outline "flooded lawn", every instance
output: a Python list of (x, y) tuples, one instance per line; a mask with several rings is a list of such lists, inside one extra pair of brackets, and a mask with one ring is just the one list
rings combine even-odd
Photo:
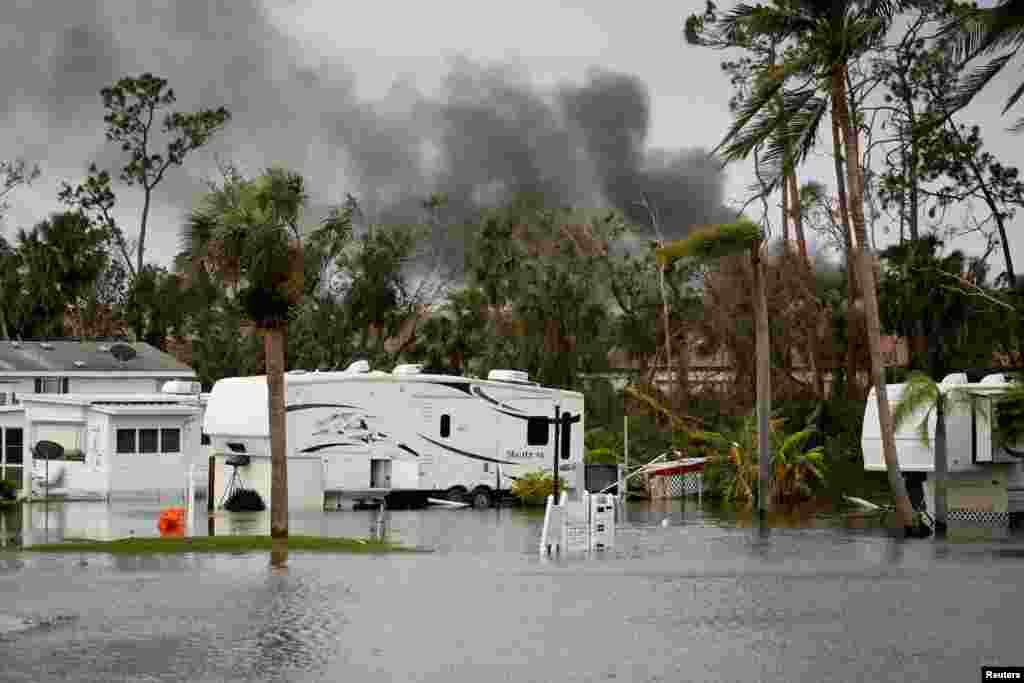
[[(788, 525), (763, 536), (743, 518), (677, 502), (630, 505), (612, 553), (543, 560), (536, 555), (542, 516), (520, 510), (349, 511), (292, 516), (292, 533), (363, 536), (385, 533), (390, 540), (436, 549), (430, 554), (370, 556), (292, 554), (287, 569), (270, 569), (267, 554), (163, 557), (55, 556), (0, 552), (0, 679), (7, 681), (551, 681), (975, 681), (983, 664), (1020, 665), (1019, 626), (1024, 600), (1018, 588), (1024, 568), (1024, 536), (901, 542), (863, 519), (835, 516), (780, 520)], [(54, 507), (40, 526), (42, 510), (6, 512), (0, 534), (21, 539), (80, 535), (83, 524), (108, 535), (156, 535), (156, 501), (111, 504), (81, 503)], [(262, 533), (268, 523), (265, 514), (217, 515), (213, 533)]]

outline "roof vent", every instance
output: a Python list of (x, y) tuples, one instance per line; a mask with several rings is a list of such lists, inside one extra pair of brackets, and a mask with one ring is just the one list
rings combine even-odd
[(21, 344), (22, 345), (20, 341), (12, 341), (12, 346), (15, 348), (21, 348)]
[(303, 369), (295, 369), (288, 371), (287, 375), (288, 374), (291, 375), (302, 375), (307, 373), (307, 370)]
[(110, 350), (110, 346), (106, 344), (101, 344), (97, 346), (99, 352), (109, 352)]
[(488, 374), (487, 379), (491, 381), (495, 381), (526, 384), (530, 383), (529, 377), (527, 372), (521, 371), (500, 369), (498, 370), (491, 370)]
[(352, 374), (360, 374), (369, 372), (370, 368), (370, 363), (366, 360), (359, 360), (352, 363), (346, 368), (345, 372)]
[(952, 385), (965, 384), (969, 383), (966, 373), (953, 373), (944, 377), (940, 384), (945, 385)]
[(40, 347), (45, 350), (53, 350), (54, 348), (53, 344), (52, 343), (44, 342), (40, 342)]
[(979, 384), (986, 385), (1003, 385), (1007, 384), (1005, 373), (996, 373), (994, 374), (989, 374), (980, 380)]
[(422, 371), (422, 364), (401, 364), (396, 366), (392, 372), (393, 375), (411, 375), (420, 374)]
[(77, 360), (73, 362), (73, 364), (76, 368), (80, 368), (85, 367), (86, 363), (85, 362), (80, 360)]

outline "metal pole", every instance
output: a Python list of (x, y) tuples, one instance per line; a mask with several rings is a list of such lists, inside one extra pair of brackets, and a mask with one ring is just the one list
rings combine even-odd
[(947, 495), (948, 491), (948, 458), (947, 432), (945, 414), (945, 398), (942, 394), (940, 386), (936, 406), (935, 463), (934, 513), (934, 526), (935, 534), (940, 537), (946, 534), (948, 527)]
[(630, 471), (630, 416), (624, 414), (623, 419), (623, 456), (626, 460), (625, 473), (623, 477), (623, 488), (618, 492), (618, 496), (622, 497), (625, 504), (630, 487), (629, 479)]
[(553, 480), (553, 493), (556, 505), (559, 500), (559, 476), (558, 472), (559, 438), (559, 422), (560, 408), (557, 404), (555, 407), (554, 432)]

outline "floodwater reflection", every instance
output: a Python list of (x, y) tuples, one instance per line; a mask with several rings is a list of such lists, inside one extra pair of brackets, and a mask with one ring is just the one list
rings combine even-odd
[[(434, 553), (366, 556), (290, 552), (284, 544), (268, 553), (131, 557), (41, 555), (0, 551), (0, 648), (4, 680), (149, 681), (418, 681), (681, 680), (971, 680), (982, 663), (1017, 661), (1018, 618), (1024, 606), (1018, 579), (1024, 569), (1024, 540), (1018, 534), (992, 540), (895, 540), (883, 526), (815, 513), (800, 526), (771, 528), (767, 536), (740, 513), (676, 501), (627, 505), (613, 551), (540, 560), (537, 549), (543, 515), (524, 510), (367, 510), (291, 515), (290, 533), (380, 538), (435, 549)], [(92, 527), (156, 536), (159, 507), (149, 503), (71, 504), (61, 513), (51, 510), (66, 538)], [(217, 513), (212, 519), (214, 533), (249, 533), (264, 526), (262, 513), (230, 516)], [(39, 536), (14, 522), (39, 519), (33, 511), (5, 512), (8, 538)]]

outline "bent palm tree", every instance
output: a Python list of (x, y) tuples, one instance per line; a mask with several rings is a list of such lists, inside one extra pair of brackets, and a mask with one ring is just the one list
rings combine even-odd
[(284, 381), (284, 350), (288, 316), (303, 294), (304, 262), (298, 222), (306, 200), (302, 176), (280, 169), (270, 169), (255, 180), (247, 180), (232, 172), (228, 173), (222, 186), (211, 191), (190, 215), (184, 229), (184, 261), (216, 273), (237, 287), (237, 298), (247, 316), (263, 334), (265, 341), (269, 426), (271, 449), (271, 537), (288, 538), (288, 502)]
[[(769, 6), (739, 5), (720, 21), (725, 32), (740, 35), (769, 35), (791, 39), (794, 43), (782, 64), (764, 69), (754, 90), (738, 111), (737, 118), (720, 147), (727, 159), (745, 158), (758, 146), (770, 141), (769, 159), (785, 159), (788, 153), (802, 159), (813, 147), (821, 121), (828, 110), (832, 115), (835, 148), (844, 148), (848, 208), (852, 229), (851, 244), (863, 297), (872, 367), (872, 380), (876, 390), (887, 473), (901, 524), (909, 533), (914, 525), (914, 514), (899, 467), (888, 400), (886, 394), (876, 285), (867, 238), (864, 210), (864, 186), (860, 162), (859, 132), (854, 125), (848, 83), (848, 63), (883, 37), (892, 22), (895, 11), (904, 4), (896, 0), (791, 0)], [(800, 87), (786, 91), (786, 84), (800, 79)], [(782, 106), (774, 109), (770, 106), (781, 97)]]
[(656, 260), (663, 266), (685, 257), (716, 259), (725, 256), (745, 252), (749, 254), (754, 276), (753, 307), (755, 311), (755, 326), (757, 370), (756, 395), (759, 429), (759, 456), (760, 468), (758, 501), (760, 518), (765, 520), (768, 509), (769, 485), (771, 474), (771, 455), (769, 422), (771, 411), (770, 354), (769, 324), (766, 303), (764, 266), (761, 252), (764, 244), (761, 228), (750, 220), (742, 219), (734, 223), (709, 226), (695, 231), (685, 239), (667, 244), (656, 251)]

